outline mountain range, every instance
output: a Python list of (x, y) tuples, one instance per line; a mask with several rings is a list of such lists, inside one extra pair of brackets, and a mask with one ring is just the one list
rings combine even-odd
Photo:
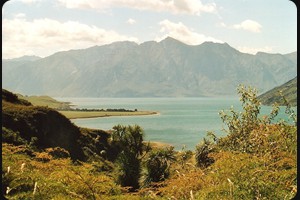
[(18, 93), (30, 95), (48, 95), (58, 97), (190, 97), (236, 95), (236, 87), (240, 84), (250, 85), (257, 88), (260, 93), (265, 92), (294, 78), (297, 74), (297, 52), (286, 54), (274, 54), (259, 52), (254, 55), (240, 52), (226, 43), (205, 42), (199, 45), (187, 45), (173, 38), (169, 37), (160, 42), (150, 41), (139, 44), (127, 41), (92, 47), (85, 49), (58, 52), (45, 58), (41, 58), (34, 56), (26, 56), (19, 59), (2, 60), (2, 87)]

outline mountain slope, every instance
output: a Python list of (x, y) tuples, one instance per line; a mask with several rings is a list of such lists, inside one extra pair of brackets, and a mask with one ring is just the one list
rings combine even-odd
[(287, 55), (260, 53), (253, 55), (242, 53), (233, 48), (226, 43), (222, 44), (218, 43), (208, 42), (195, 46), (187, 45), (169, 37), (160, 42), (149, 41), (139, 45), (133, 42), (118, 42), (107, 45), (90, 47), (86, 49), (65, 51), (56, 53), (48, 57), (33, 61), (17, 62), (3, 61), (2, 78), (3, 87), (19, 93), (30, 95), (71, 96), (78, 97), (152, 97), (205, 96), (228, 95), (235, 94), (235, 89), (239, 83), (249, 84), (259, 89), (260, 92), (264, 92), (293, 78), (297, 72), (296, 52)]
[(271, 105), (275, 103), (276, 102), (280, 105), (284, 106), (285, 104), (283, 99), (279, 92), (283, 93), (282, 94), (286, 99), (292, 106), (297, 106), (297, 77), (296, 77), (291, 80), (285, 83), (284, 84), (274, 88), (271, 90), (263, 94), (258, 97), (261, 102), (266, 105)]

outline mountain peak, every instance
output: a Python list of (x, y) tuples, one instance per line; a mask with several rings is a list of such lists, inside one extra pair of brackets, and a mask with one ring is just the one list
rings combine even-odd
[(186, 44), (172, 37), (169, 36), (167, 37), (161, 41), (159, 42), (162, 43), (175, 43)]
[(232, 47), (227, 43), (226, 42), (222, 43), (210, 41), (206, 41), (201, 44), (199, 45), (206, 46), (220, 46), (234, 48)]
[(240, 52), (228, 44), (229, 43), (224, 42), (226, 43), (221, 43), (209, 41), (206, 41), (199, 45), (202, 48), (204, 48), (208, 50), (211, 50), (219, 52), (236, 53), (240, 53)]

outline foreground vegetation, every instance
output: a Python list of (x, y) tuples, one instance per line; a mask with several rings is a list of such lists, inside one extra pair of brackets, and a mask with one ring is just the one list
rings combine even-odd
[[(279, 108), (275, 104), (270, 114), (259, 119), (260, 103), (257, 99), (257, 92), (254, 88), (239, 86), (238, 91), (243, 108), (243, 112), (237, 112), (233, 108), (220, 112), (220, 116), (226, 126), (227, 137), (219, 138), (212, 132), (195, 147), (195, 151), (188, 151), (184, 149), (175, 152), (172, 147), (156, 148), (144, 141), (144, 133), (142, 128), (137, 125), (133, 126), (116, 125), (110, 133), (99, 130), (83, 129), (77, 127), (59, 113), (49, 108), (36, 107), (25, 101), (19, 99), (7, 91), (2, 92), (3, 113), (2, 142), (2, 194), (9, 199), (180, 199), (290, 199), (296, 196), (297, 190), (297, 116), (288, 104), (286, 112), (292, 119), (295, 124), (289, 124), (283, 121), (273, 122)], [(66, 144), (60, 140), (70, 142)]]

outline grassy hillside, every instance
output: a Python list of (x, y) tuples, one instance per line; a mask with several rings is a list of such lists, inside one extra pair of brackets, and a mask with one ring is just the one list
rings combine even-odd
[[(20, 99), (14, 94), (6, 90), (2, 90), (2, 138), (3, 142), (7, 142), (19, 145), (19, 144), (28, 145), (41, 149), (53, 147), (60, 147), (66, 149), (70, 154), (72, 159), (77, 160), (75, 159), (84, 160), (88, 158), (84, 154), (84, 148), (87, 146), (102, 146), (102, 149), (107, 148), (99, 143), (107, 143), (108, 134), (103, 131), (97, 131), (97, 134), (83, 134), (81, 129), (76, 126), (67, 118), (55, 110), (51, 108), (40, 106), (34, 106), (25, 100)], [(97, 136), (102, 139), (104, 135), (103, 141), (99, 140), (97, 144), (94, 140)], [(102, 150), (93, 147), (96, 152)]]
[(31, 103), (32, 105), (37, 106), (46, 106), (50, 108), (57, 109), (70, 109), (70, 103), (68, 102), (60, 102), (48, 96), (24, 96), (20, 94), (17, 94), (18, 98), (21, 99), (25, 100)]
[(242, 102), (243, 112), (238, 112), (233, 109), (221, 111), (220, 116), (227, 128), (227, 136), (218, 139), (212, 132), (208, 132), (208, 137), (199, 142), (194, 151), (183, 150), (175, 152), (171, 146), (156, 148), (143, 140), (143, 130), (138, 126), (124, 126), (118, 125), (109, 133), (99, 130), (78, 128), (62, 115), (50, 108), (33, 106), (24, 100), (20, 101), (15, 94), (2, 90), (2, 195), (8, 199), (92, 199), (137, 200), (156, 199), (160, 200), (173, 199), (192, 199), (207, 200), (222, 199), (226, 200), (239, 199), (268, 199), (272, 200), (291, 199), (297, 194), (297, 126), (283, 122), (277, 123), (272, 123), (273, 115), (260, 119), (257, 114), (261, 109), (255, 92), (250, 88), (240, 87), (238, 91)]
[(32, 105), (31, 103), (26, 100), (22, 99), (20, 99), (17, 95), (10, 92), (4, 89), (2, 89), (2, 102), (8, 102), (16, 104), (24, 105), (27, 106)]
[(265, 105), (271, 105), (275, 103), (276, 102), (280, 105), (285, 106), (285, 103), (283, 97), (282, 99), (282, 95), (292, 106), (297, 106), (297, 77), (295, 77), (295, 78), (291, 80), (280, 86), (276, 87), (269, 91), (263, 94), (258, 97), (261, 102)]

